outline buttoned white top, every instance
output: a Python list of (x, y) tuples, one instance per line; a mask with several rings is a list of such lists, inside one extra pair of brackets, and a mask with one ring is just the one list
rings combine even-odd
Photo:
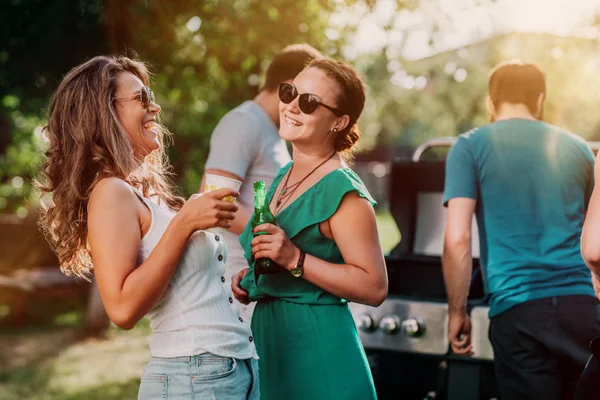
[[(227, 247), (222, 237), (206, 231), (196, 231), (190, 237), (183, 255), (164, 295), (147, 315), (151, 322), (152, 335), (150, 348), (153, 357), (174, 357), (191, 356), (207, 352), (221, 356), (241, 359), (258, 358), (249, 325), (241, 319), (231, 291), (230, 282), (225, 279), (225, 265), (227, 258)], [(155, 247), (176, 213), (165, 206), (143, 196), (140, 191), (132, 187), (137, 196), (144, 202), (151, 212), (152, 218), (151, 226), (141, 241), (137, 264), (141, 265), (148, 257)]]

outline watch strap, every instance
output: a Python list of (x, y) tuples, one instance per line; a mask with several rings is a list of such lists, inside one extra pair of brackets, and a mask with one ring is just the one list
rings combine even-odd
[(306, 254), (304, 251), (301, 251), (298, 262), (297, 261), (296, 267), (301, 268), (303, 268), (303, 266)]
[(301, 251), (298, 261), (294, 267), (290, 270), (290, 272), (293, 276), (298, 278), (302, 276), (304, 272), (304, 268), (303, 266), (305, 258), (306, 253), (303, 251)]

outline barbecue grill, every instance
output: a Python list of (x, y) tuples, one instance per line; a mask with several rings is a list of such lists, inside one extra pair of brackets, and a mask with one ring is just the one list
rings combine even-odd
[[(489, 400), (498, 398), (493, 369), (493, 351), (488, 338), (489, 321), (488, 314), (489, 309), (484, 293), (482, 275), (479, 265), (479, 244), (476, 221), (473, 219), (473, 272), (467, 309), (472, 321), (472, 339), (474, 354), (471, 358), (451, 353), (447, 336), (447, 302), (441, 265), (441, 258), (446, 217), (446, 211), (442, 204), (445, 164), (444, 159), (424, 160), (423, 155), (433, 149), (450, 148), (457, 138), (436, 138), (418, 147), (410, 160), (396, 160), (392, 162), (389, 191), (391, 212), (402, 235), (401, 241), (386, 258), (389, 280), (389, 296), (378, 308), (351, 303), (351, 310), (370, 363), (379, 397), (383, 400), (391, 399), (414, 400), (432, 399), (457, 400)], [(595, 151), (600, 147), (600, 142), (589, 142)]]

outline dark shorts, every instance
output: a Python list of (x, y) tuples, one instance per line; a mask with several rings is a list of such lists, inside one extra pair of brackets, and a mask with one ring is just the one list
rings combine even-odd
[(572, 399), (579, 378), (591, 354), (589, 346), (592, 339), (600, 335), (600, 308), (598, 298), (582, 295), (580, 296), (561, 296), (532, 300), (518, 305), (492, 318), (490, 324), (489, 338), (494, 349), (494, 361), (499, 391), (503, 400), (561, 400)]

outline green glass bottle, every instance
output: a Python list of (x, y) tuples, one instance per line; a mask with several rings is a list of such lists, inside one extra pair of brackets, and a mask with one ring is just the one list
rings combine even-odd
[[(266, 223), (276, 225), (276, 217), (271, 213), (267, 199), (267, 193), (265, 183), (264, 181), (256, 181), (254, 184), (254, 203), (255, 207), (254, 214), (251, 221), (251, 225), (253, 229), (257, 226)], [(256, 263), (255, 267), (258, 274), (272, 274), (280, 271), (281, 267), (272, 260), (267, 258), (256, 259)], [(255, 232), (253, 236), (268, 234), (268, 232)]]

